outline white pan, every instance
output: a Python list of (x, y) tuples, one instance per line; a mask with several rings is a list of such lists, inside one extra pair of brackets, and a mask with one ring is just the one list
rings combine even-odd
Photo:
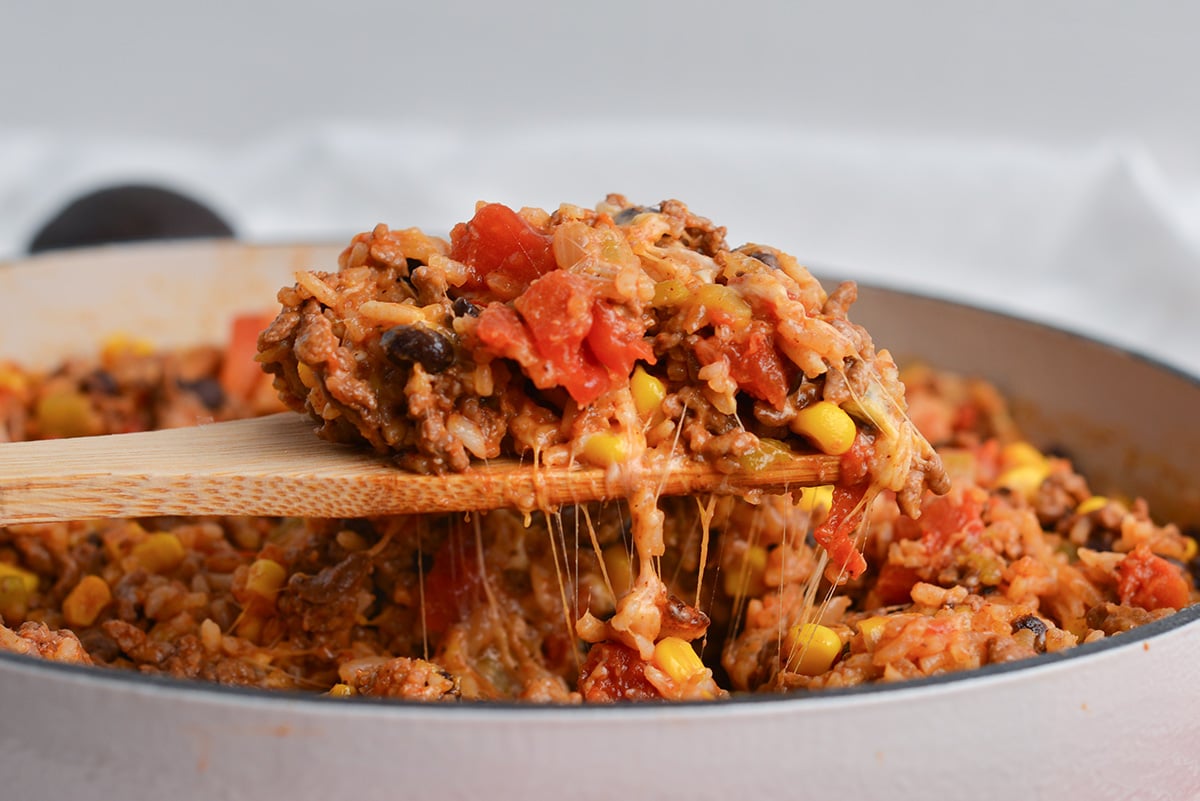
[[(707, 799), (1184, 799), (1200, 797), (1200, 704), (1195, 676), (1200, 659), (1199, 606), (1130, 633), (1060, 654), (897, 686), (695, 705), (542, 709), (504, 705), (428, 706), (240, 691), (118, 672), (74, 668), (0, 654), (0, 798), (67, 799), (433, 799), (654, 798)], [(1039, 445), (1066, 449), (1099, 491), (1113, 482), (1128, 493), (1145, 495), (1159, 515), (1190, 525), (1200, 524), (1200, 383), (1154, 363), (1079, 337), (989, 312), (888, 290), (863, 288), (854, 316), (897, 355), (991, 378), (1015, 401), (1018, 418)], [(41, 364), (91, 349), (108, 332), (135, 332), (166, 346), (222, 338), (231, 314), (273, 307), (275, 290), (297, 269), (335, 265), (336, 247), (260, 247), (208, 243), (112, 248), (49, 256), (0, 268), (0, 356)]]

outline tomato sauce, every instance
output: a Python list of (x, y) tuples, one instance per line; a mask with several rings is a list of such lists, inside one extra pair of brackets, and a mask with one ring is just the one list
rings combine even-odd
[(473, 544), (460, 529), (455, 528), (434, 555), (432, 566), (424, 578), (424, 623), (429, 633), (440, 633), (466, 618), (483, 594), (478, 561)]
[(1186, 580), (1178, 569), (1165, 559), (1152, 553), (1147, 545), (1143, 544), (1138, 546), (1124, 558), (1117, 569), (1118, 576), (1117, 591), (1122, 604), (1132, 604), (1151, 611), (1164, 608), (1181, 609), (1189, 603), (1190, 591)]

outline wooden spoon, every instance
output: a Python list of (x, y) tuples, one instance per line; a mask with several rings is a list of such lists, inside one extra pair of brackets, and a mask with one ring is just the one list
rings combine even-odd
[[(512, 507), (525, 510), (624, 497), (630, 493), (617, 472), (592, 467), (538, 468), (509, 459), (484, 462), (462, 473), (424, 476), (400, 469), (386, 457), (317, 439), (310, 421), (298, 414), (286, 413), (261, 418), (142, 433), (0, 444), (0, 525), (74, 519), (176, 515), (238, 515), (344, 517), (478, 510)], [(782, 460), (764, 471), (721, 474), (705, 463), (677, 458), (664, 471), (645, 478), (661, 483), (664, 495), (718, 492), (773, 491), (832, 483), (839, 475), (839, 457), (812, 455)]]

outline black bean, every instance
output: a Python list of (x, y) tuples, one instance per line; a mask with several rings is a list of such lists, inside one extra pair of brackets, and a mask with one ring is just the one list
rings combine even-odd
[(759, 261), (771, 268), (777, 270), (781, 268), (778, 258), (772, 253), (768, 251), (755, 250), (746, 253), (746, 255)]
[(1041, 619), (1034, 615), (1030, 614), (1016, 619), (1012, 622), (1012, 630), (1014, 634), (1023, 629), (1031, 631), (1034, 635), (1034, 643), (1035, 649), (1039, 652), (1045, 652), (1047, 626)]
[(406, 262), (407, 269), (406, 272), (397, 276), (397, 281), (406, 285), (415, 295), (418, 292), (413, 281), (413, 275), (417, 270), (425, 267), (426, 265), (418, 259), (408, 258)]
[(384, 332), (381, 338), (381, 345), (388, 358), (398, 364), (417, 362), (429, 373), (441, 373), (454, 364), (456, 356), (454, 346), (447, 337), (431, 329), (419, 326), (397, 326)]
[(459, 297), (454, 300), (452, 306), (453, 313), (457, 317), (469, 316), (472, 317), (478, 317), (480, 313), (480, 309), (468, 299), (463, 297)]
[(197, 396), (206, 408), (213, 410), (220, 408), (224, 404), (226, 397), (224, 391), (218, 381), (210, 377), (206, 377), (193, 381), (178, 381), (180, 388)]
[(417, 271), (423, 269), (426, 265), (419, 260), (410, 258), (406, 260), (407, 274), (399, 276), (400, 280), (404, 282), (415, 289), (413, 277)]
[(83, 387), (86, 391), (111, 396), (119, 394), (119, 387), (117, 382), (113, 375), (106, 370), (98, 368), (83, 379)]
[(660, 212), (661, 208), (658, 206), (651, 207), (639, 206), (632, 206), (621, 210), (614, 216), (614, 222), (619, 225), (625, 225), (629, 224), (640, 214), (650, 212)]
[(801, 382), (795, 391), (793, 401), (797, 408), (803, 408), (815, 403), (821, 399), (823, 391), (823, 380), (807, 380)]
[(1095, 521), (1089, 521), (1090, 528), (1087, 535), (1084, 547), (1098, 551), (1111, 551), (1114, 543), (1118, 537), (1118, 533), (1100, 525)]

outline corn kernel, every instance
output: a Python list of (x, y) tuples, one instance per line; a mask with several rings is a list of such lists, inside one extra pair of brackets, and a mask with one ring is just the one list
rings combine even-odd
[(16, 394), (24, 393), (28, 386), (28, 382), (26, 376), (15, 367), (0, 366), (0, 391), (7, 391)]
[(105, 358), (110, 358), (128, 353), (133, 353), (139, 355), (149, 355), (153, 353), (153, 345), (148, 340), (132, 336), (125, 332), (117, 331), (104, 338), (101, 345), (101, 355)]
[(1043, 481), (1049, 476), (1049, 467), (1045, 462), (1041, 464), (1028, 464), (1010, 468), (1002, 473), (997, 480), (997, 485), (1008, 489), (1032, 501)]
[(1088, 515), (1105, 507), (1108, 503), (1108, 497), (1097, 495), (1093, 495), (1080, 503), (1075, 509), (1075, 513), (1079, 515)]
[(798, 508), (812, 515), (823, 510), (827, 511), (832, 507), (833, 491), (833, 485), (822, 485), (817, 487), (810, 487), (802, 490), (796, 504)]
[(858, 628), (864, 639), (865, 643), (871, 646), (877, 644), (887, 626), (889, 619), (885, 616), (875, 616), (859, 621)]
[(19, 581), (20, 585), (26, 593), (33, 593), (37, 589), (39, 581), (37, 575), (30, 571), (8, 563), (0, 562), (0, 579), (11, 579)]
[(96, 414), (88, 397), (74, 390), (52, 391), (38, 400), (35, 413), (42, 435), (49, 437), (77, 437), (98, 434), (101, 428), (101, 422)]
[(715, 323), (739, 327), (749, 322), (753, 315), (751, 306), (732, 288), (719, 284), (703, 284), (691, 299), (694, 305), (702, 307), (708, 319)]
[(148, 356), (154, 353), (155, 349), (153, 343), (148, 340), (131, 336), (123, 332), (116, 332), (105, 338), (101, 346), (101, 358), (105, 365), (110, 365), (117, 360), (126, 355), (141, 356)]
[(678, 683), (684, 683), (706, 670), (702, 661), (689, 642), (678, 637), (667, 637), (657, 643), (654, 650), (653, 659), (654, 664), (661, 669), (674, 681)]
[(0, 574), (0, 615), (7, 624), (12, 625), (24, 619), (28, 610), (29, 592), (24, 581), (20, 576)]
[(813, 623), (795, 624), (789, 629), (786, 644), (790, 653), (787, 670), (809, 676), (819, 675), (830, 668), (842, 650), (842, 642), (838, 634), (828, 627)]
[(662, 381), (646, 372), (640, 363), (635, 369), (630, 379), (630, 389), (635, 407), (642, 418), (649, 418), (660, 410), (662, 404), (666, 397), (666, 388)]
[(1010, 468), (1028, 465), (1041, 465), (1045, 463), (1045, 456), (1033, 445), (1024, 441), (1017, 441), (1006, 444), (1001, 450), (1000, 457), (1001, 465), (1005, 468)]
[(1197, 555), (1200, 545), (1194, 537), (1184, 536), (1184, 550), (1183, 561), (1186, 563), (1191, 562)]
[(272, 602), (287, 578), (287, 570), (280, 564), (271, 559), (259, 558), (250, 565), (246, 580), (246, 591)]
[(843, 409), (829, 401), (820, 401), (799, 410), (790, 422), (790, 427), (793, 432), (807, 438), (821, 451), (830, 455), (840, 455), (846, 453), (853, 444), (857, 431), (854, 421)]
[(315, 389), (319, 384), (319, 380), (310, 366), (303, 362), (297, 362), (297, 372), (300, 382), (309, 389)]
[(149, 573), (166, 573), (176, 568), (184, 560), (186, 553), (183, 545), (174, 534), (167, 532), (152, 533), (132, 548), (131, 557), (137, 564)]
[(582, 448), (581, 455), (587, 462), (600, 466), (608, 466), (626, 462), (630, 457), (630, 443), (626, 437), (613, 432), (598, 432), (589, 436), (585, 441)]
[(108, 605), (112, 602), (113, 597), (108, 583), (95, 574), (83, 577), (62, 602), (62, 609), (65, 621), (72, 627), (84, 627), (91, 626)]
[(128, 335), (123, 331), (118, 331), (106, 337), (100, 346), (100, 359), (104, 366), (109, 367), (127, 356), (148, 356), (154, 353), (155, 349), (154, 344), (147, 339)]
[(334, 684), (329, 691), (328, 695), (332, 697), (350, 697), (357, 694), (352, 686), (342, 683)]
[(659, 282), (655, 286), (654, 297), (652, 303), (654, 307), (671, 307), (679, 305), (690, 297), (691, 292), (682, 281), (675, 279), (669, 279)]
[(726, 594), (733, 598), (761, 595), (765, 589), (764, 578), (768, 557), (767, 549), (758, 545), (752, 545), (747, 548), (732, 570), (728, 570), (724, 573), (723, 586)]

